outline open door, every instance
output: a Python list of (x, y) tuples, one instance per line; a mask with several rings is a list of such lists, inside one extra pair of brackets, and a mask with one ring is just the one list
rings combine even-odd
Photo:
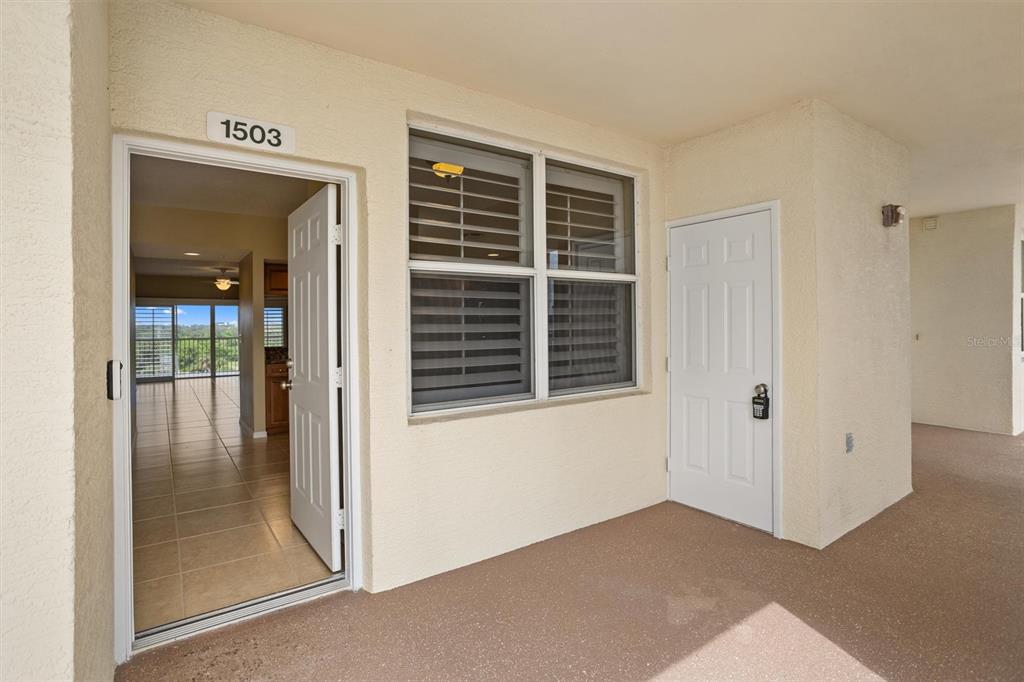
[(288, 270), (289, 274), (288, 305), (289, 350), (291, 357), (289, 434), (291, 454), (291, 519), (327, 566), (334, 572), (341, 570), (343, 513), (340, 498), (340, 426), (338, 404), (337, 297), (338, 187), (329, 183), (288, 217)]

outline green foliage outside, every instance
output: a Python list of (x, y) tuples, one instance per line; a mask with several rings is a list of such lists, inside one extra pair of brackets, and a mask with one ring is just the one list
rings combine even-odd
[[(178, 323), (177, 332), (177, 375), (210, 375), (211, 352), (209, 335), (210, 329), (208, 324), (191, 325)], [(216, 326), (216, 368), (218, 374), (238, 372), (239, 368), (239, 342), (237, 325), (224, 323)]]

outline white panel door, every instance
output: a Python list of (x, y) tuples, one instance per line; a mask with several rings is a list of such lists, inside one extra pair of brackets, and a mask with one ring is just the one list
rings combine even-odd
[(337, 364), (337, 256), (331, 236), (338, 221), (338, 187), (328, 184), (289, 216), (288, 227), (289, 277), (288, 312), (289, 353), (292, 358), (289, 432), (291, 455), (290, 507), (292, 520), (331, 571), (341, 571), (340, 466), (338, 392), (334, 379)]
[(773, 477), (771, 412), (768, 420), (753, 419), (751, 400), (758, 384), (767, 384), (772, 409), (773, 329), (771, 215), (768, 210), (670, 229), (670, 499), (765, 531), (773, 530)]

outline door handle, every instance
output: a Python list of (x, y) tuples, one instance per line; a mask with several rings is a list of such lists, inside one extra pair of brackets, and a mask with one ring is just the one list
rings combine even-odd
[(289, 379), (281, 382), (280, 385), (282, 389), (290, 391), (293, 387), (293, 380)]

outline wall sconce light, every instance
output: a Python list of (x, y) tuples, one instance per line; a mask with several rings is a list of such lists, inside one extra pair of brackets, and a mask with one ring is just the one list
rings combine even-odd
[(902, 205), (889, 204), (882, 207), (882, 219), (884, 227), (890, 227), (901, 224), (906, 214), (906, 210)]

